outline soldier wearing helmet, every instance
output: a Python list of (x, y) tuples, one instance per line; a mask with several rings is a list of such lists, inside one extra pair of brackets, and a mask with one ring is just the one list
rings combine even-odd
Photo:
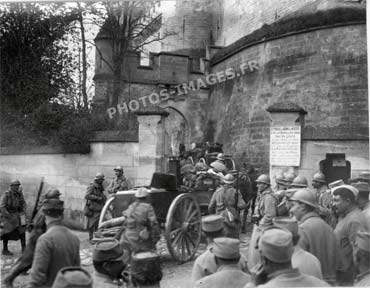
[(285, 190), (287, 189), (288, 185), (283, 174), (284, 173), (279, 173), (281, 174), (276, 175), (275, 181), (276, 185), (276, 190), (275, 195), (278, 197), (279, 201), (280, 203), (281, 201), (285, 195)]
[(311, 190), (307, 188), (298, 189), (289, 200), (292, 201), (293, 205), (290, 210), (290, 212), (297, 220), (299, 224), (300, 236), (299, 245), (305, 250), (309, 252), (318, 258), (321, 264), (323, 276), (323, 279), (330, 284), (335, 284), (337, 263), (339, 264), (337, 239), (332, 228), (321, 218), (317, 212), (318, 207), (316, 194)]
[(258, 219), (260, 220), (267, 215), (271, 217), (277, 216), (277, 212), (278, 200), (274, 194), (271, 188), (270, 181), (270, 177), (265, 174), (261, 174), (256, 180), (258, 191), (257, 202), (258, 204), (254, 212), (254, 219)]
[(3, 225), (3, 228), (1, 232), (1, 238), (3, 241), (3, 248), (2, 255), (14, 255), (8, 249), (8, 240), (16, 240), (20, 239), (22, 251), (24, 251), (26, 244), (25, 234), (26, 226), (25, 214), (26, 210), (26, 203), (22, 192), (20, 188), (21, 184), (19, 180), (13, 180), (10, 184), (10, 189), (4, 193), (1, 198), (0, 203), (1, 221)]
[(61, 194), (59, 190), (55, 189), (47, 190), (43, 200), (39, 206), (36, 214), (29, 227), (31, 229), (27, 243), (24, 251), (20, 257), (19, 257), (9, 273), (4, 279), (4, 284), (11, 287), (14, 280), (22, 273), (27, 272), (31, 268), (34, 256), (37, 241), (42, 234), (46, 232), (47, 229), (45, 220), (45, 216), (42, 210), (42, 206), (44, 201), (48, 199), (59, 199)]
[(85, 216), (89, 219), (87, 224), (89, 233), (89, 238), (91, 242), (93, 234), (96, 230), (98, 226), (98, 223), (101, 211), (104, 206), (106, 199), (106, 197), (103, 192), (104, 190), (103, 184), (104, 180), (104, 175), (101, 173), (97, 173), (94, 179), (94, 182), (88, 186), (87, 191), (85, 195), (86, 203), (85, 210), (84, 208)]
[(228, 170), (225, 164), (225, 159), (226, 159), (224, 154), (219, 152), (216, 159), (218, 159), (210, 164), (211, 167), (215, 167), (216, 162), (217, 164), (217, 168), (218, 172), (221, 172), (225, 176), (228, 171)]
[(318, 172), (313, 175), (312, 182), (312, 186), (315, 190), (317, 196), (319, 208), (319, 213), (322, 218), (330, 225), (333, 227), (332, 222), (333, 224), (333, 216), (334, 218), (333, 212), (331, 208), (332, 204), (332, 197), (331, 192), (328, 187), (326, 183), (326, 179), (324, 174), (320, 172)]
[(243, 199), (241, 194), (232, 186), (236, 179), (232, 174), (228, 174), (224, 177), (223, 182), (224, 184), (214, 192), (210, 201), (208, 208), (209, 214), (217, 214), (223, 216), (224, 220), (225, 235), (228, 237), (239, 238), (240, 222), (240, 215), (239, 211), (245, 208), (246, 204)]
[(284, 180), (288, 186), (291, 184), (296, 177), (297, 176), (293, 173), (288, 173), (284, 175)]
[(132, 252), (142, 252), (156, 250), (156, 244), (160, 238), (160, 229), (153, 206), (148, 202), (149, 192), (145, 187), (142, 187), (136, 191), (135, 196), (136, 200), (122, 213), (126, 218), (124, 224), (126, 228), (121, 238), (121, 245)]
[(296, 188), (300, 189), (303, 188), (307, 188), (308, 186), (308, 182), (307, 178), (301, 175), (296, 176), (290, 185), (289, 188)]
[(114, 168), (114, 170), (116, 177), (113, 179), (112, 180), (107, 189), (107, 191), (109, 194), (113, 194), (119, 191), (122, 191), (131, 189), (132, 187), (129, 180), (124, 176), (124, 171), (122, 166), (118, 166)]

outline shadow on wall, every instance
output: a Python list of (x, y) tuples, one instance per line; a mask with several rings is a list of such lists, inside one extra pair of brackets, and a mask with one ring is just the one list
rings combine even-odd
[(206, 130), (205, 134), (204, 141), (214, 142), (215, 141), (214, 136), (215, 138), (216, 126), (216, 121), (212, 120), (208, 120), (207, 127), (206, 125)]

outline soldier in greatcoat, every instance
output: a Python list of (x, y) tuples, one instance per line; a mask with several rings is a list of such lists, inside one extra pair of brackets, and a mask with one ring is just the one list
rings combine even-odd
[(1, 198), (0, 203), (1, 220), (3, 227), (0, 234), (3, 241), (3, 246), (2, 255), (13, 255), (8, 248), (8, 240), (16, 240), (20, 239), (23, 252), (26, 245), (25, 230), (26, 232), (26, 219), (25, 215), (26, 209), (26, 203), (22, 191), (20, 187), (21, 184), (19, 180), (13, 180), (10, 184), (10, 189), (4, 193)]
[[(22, 273), (27, 272), (31, 268), (34, 256), (37, 241), (42, 234), (46, 232), (45, 216), (42, 210), (42, 203), (30, 226), (32, 229), (29, 235), (26, 247), (22, 255), (19, 257), (9, 273), (4, 279), (4, 285), (12, 287), (13, 280)], [(52, 189), (45, 194), (44, 199), (59, 199), (60, 195), (61, 195), (60, 191), (56, 189)]]
[(80, 266), (80, 239), (66, 227), (62, 223), (64, 207), (64, 202), (57, 199), (48, 199), (44, 201), (42, 209), (45, 215), (45, 219), (47, 230), (44, 234), (40, 236), (37, 242), (35, 253), (32, 265), (31, 278), (26, 287), (28, 288), (51, 287), (56, 277), (59, 270), (65, 267), (72, 266)]
[(241, 194), (233, 186), (235, 179), (232, 174), (227, 174), (223, 180), (224, 184), (214, 192), (210, 201), (208, 208), (208, 212), (211, 214), (216, 214), (224, 216), (224, 221), (225, 235), (228, 237), (239, 238), (240, 226), (240, 215), (239, 211), (246, 208), (246, 204), (243, 199)]
[(316, 194), (311, 189), (304, 188), (296, 191), (290, 199), (293, 206), (291, 207), (290, 212), (298, 221), (300, 238), (298, 244), (305, 250), (309, 252), (318, 258), (321, 264), (323, 276), (323, 279), (330, 284), (334, 285), (336, 280), (336, 270), (339, 259), (338, 254), (338, 246), (337, 239), (333, 230), (319, 215), (317, 212), (318, 207)]
[(292, 235), (289, 231), (276, 227), (270, 229), (264, 230), (258, 242), (258, 249), (260, 253), (261, 261), (261, 265), (259, 265), (252, 270), (252, 283), (248, 283), (246, 287), (255, 287), (254, 285), (261, 287), (328, 287), (329, 285), (322, 280), (310, 275), (303, 274), (297, 268), (293, 268), (291, 259), (294, 251), (292, 237)]
[(124, 225), (125, 225), (125, 229), (121, 238), (121, 244), (132, 252), (139, 252), (156, 250), (156, 244), (160, 238), (160, 228), (153, 206), (148, 201), (149, 193), (145, 187), (141, 187), (135, 194), (136, 201), (129, 206), (123, 213), (126, 218)]
[(103, 192), (104, 190), (103, 184), (104, 180), (104, 175), (101, 173), (97, 173), (94, 179), (94, 182), (89, 185), (85, 196), (86, 202), (85, 211), (85, 215), (88, 219), (87, 227), (88, 225), (89, 237), (90, 241), (92, 240), (93, 234), (97, 229), (100, 216), (102, 210), (106, 201), (106, 197)]
[(116, 176), (109, 185), (107, 189), (107, 191), (109, 194), (113, 194), (119, 191), (121, 191), (128, 190), (132, 188), (132, 186), (129, 180), (124, 175), (124, 171), (122, 166), (118, 166), (114, 168), (114, 171)]

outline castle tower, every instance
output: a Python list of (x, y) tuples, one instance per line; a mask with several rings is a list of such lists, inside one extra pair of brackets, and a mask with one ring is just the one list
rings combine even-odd
[(207, 45), (213, 45), (221, 32), (222, 10), (223, 4), (223, 0), (178, 0), (171, 5), (175, 6), (168, 9), (164, 9), (163, 13), (164, 25), (162, 29), (164, 34), (167, 29), (168, 32), (172, 32), (174, 35), (166, 37), (162, 43), (162, 51), (173, 52), (189, 55), (198, 58), (205, 56), (205, 49)]

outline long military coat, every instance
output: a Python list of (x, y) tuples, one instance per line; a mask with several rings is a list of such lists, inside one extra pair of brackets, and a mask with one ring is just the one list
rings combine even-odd
[(1, 232), (1, 236), (12, 233), (17, 229), (19, 233), (25, 233), (25, 224), (22, 228), (20, 217), (21, 214), (25, 214), (26, 208), (26, 203), (24, 199), (23, 193), (20, 191), (16, 192), (9, 190), (2, 195), (0, 202), (1, 221), (3, 225), (3, 228)]
[[(129, 206), (128, 209), (123, 212), (123, 215), (127, 217), (125, 222), (126, 228), (122, 236), (121, 241), (126, 247), (128, 246), (132, 252), (149, 251), (156, 249), (155, 245), (160, 238), (160, 230), (153, 206), (151, 204), (137, 200)], [(145, 230), (149, 233), (147, 239), (143, 239), (140, 232)]]

